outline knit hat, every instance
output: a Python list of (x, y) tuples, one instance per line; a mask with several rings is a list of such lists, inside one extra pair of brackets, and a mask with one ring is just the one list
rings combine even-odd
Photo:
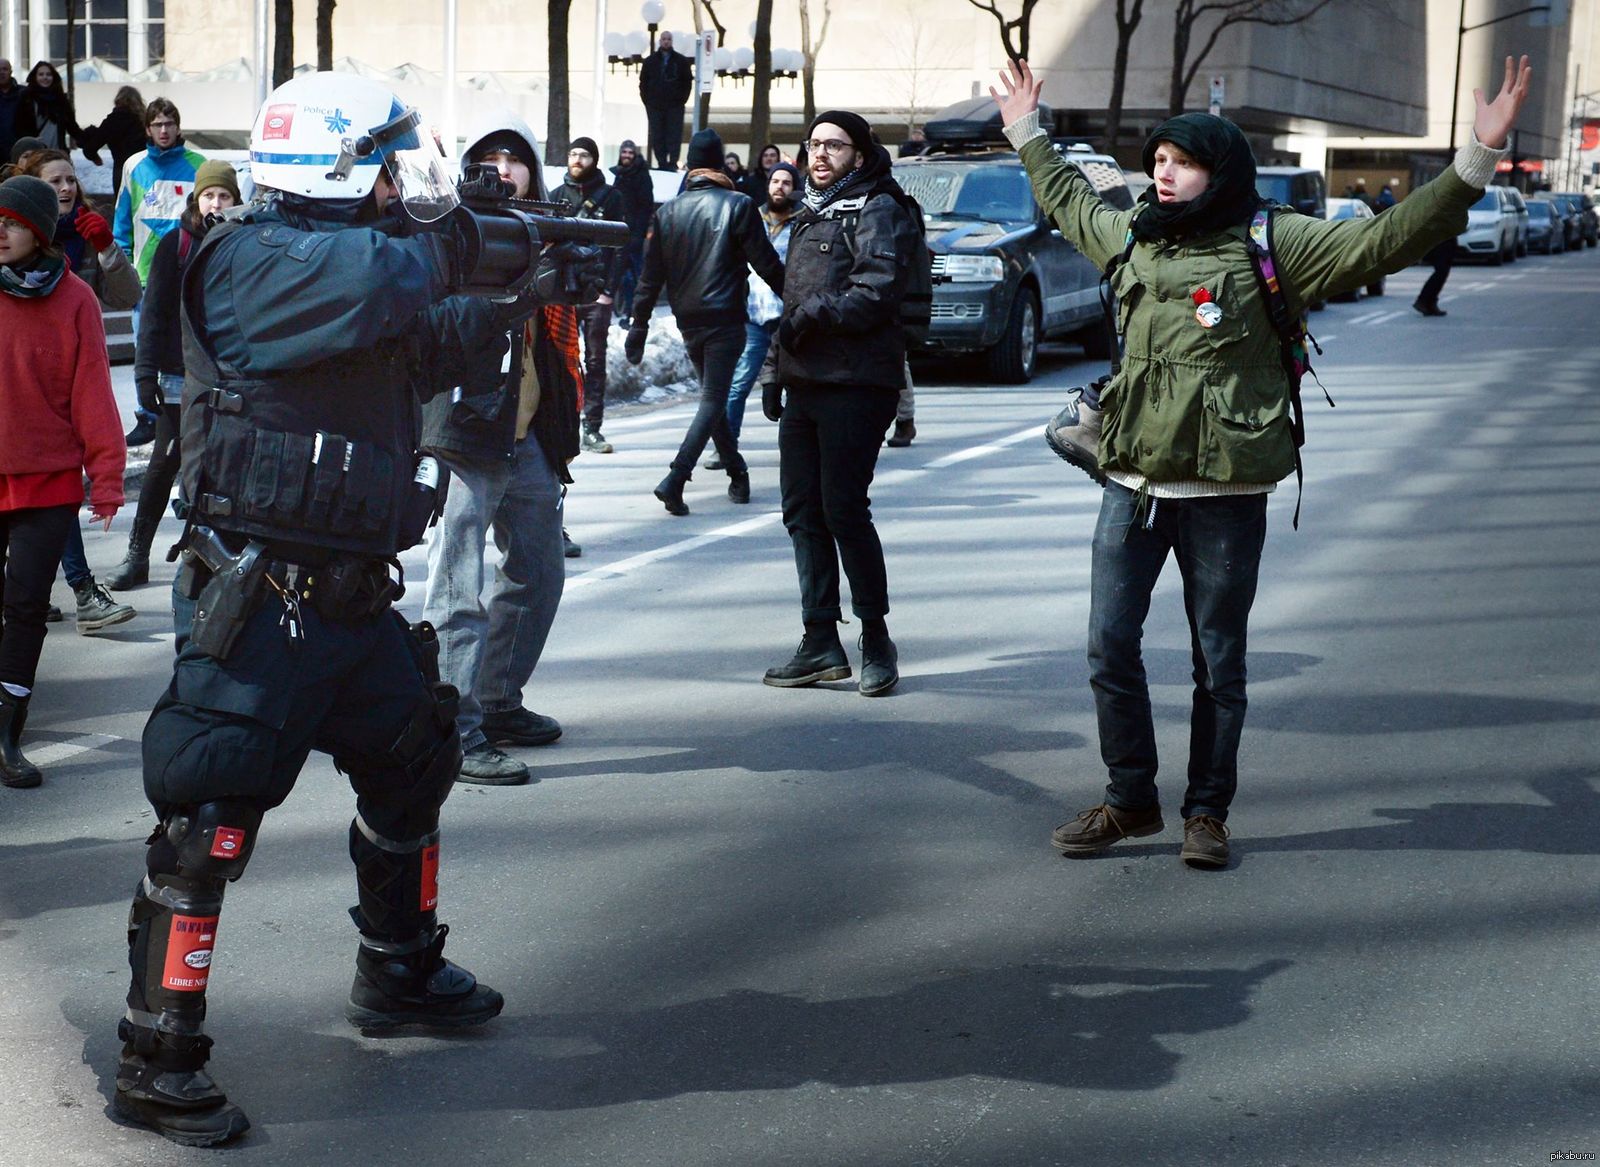
[(55, 190), (41, 179), (26, 175), (16, 175), (0, 183), (0, 216), (19, 222), (30, 228), (43, 246), (49, 246), (52, 242), (59, 216), (59, 206)]
[(599, 149), (596, 143), (592, 138), (584, 136), (572, 139), (569, 145), (569, 150), (584, 150), (594, 159), (599, 160)]
[(25, 136), (17, 139), (11, 149), (9, 162), (16, 164), (26, 153), (36, 150), (48, 148), (48, 144), (41, 139), (30, 136)]
[(210, 187), (221, 187), (231, 194), (236, 205), (242, 201), (235, 168), (225, 161), (213, 159), (203, 163), (198, 167), (192, 189), (196, 197)]
[(781, 161), (772, 166), (765, 176), (769, 182), (773, 175), (781, 171), (789, 174), (797, 191), (803, 187), (803, 180), (797, 167), (787, 161)]
[(721, 170), (724, 164), (724, 150), (721, 138), (714, 129), (706, 128), (695, 133), (691, 138), (687, 154), (687, 166), (689, 170), (706, 169)]
[(812, 139), (816, 125), (822, 124), (833, 124), (845, 131), (855, 149), (864, 156), (870, 154), (874, 145), (871, 128), (868, 122), (858, 114), (846, 111), (829, 111), (816, 115), (807, 130), (807, 140)]

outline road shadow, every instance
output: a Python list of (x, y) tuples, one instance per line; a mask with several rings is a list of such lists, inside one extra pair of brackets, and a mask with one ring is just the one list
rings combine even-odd
[[(1455, 693), (1375, 693), (1345, 694), (1319, 692), (1298, 697), (1292, 703), (1277, 697), (1251, 699), (1247, 724), (1250, 730), (1265, 729), (1367, 736), (1378, 733), (1406, 733), (1581, 722), (1600, 722), (1600, 705), (1582, 702), (1510, 696)], [(1258, 680), (1257, 657), (1252, 653), (1249, 663), (1251, 681)]]

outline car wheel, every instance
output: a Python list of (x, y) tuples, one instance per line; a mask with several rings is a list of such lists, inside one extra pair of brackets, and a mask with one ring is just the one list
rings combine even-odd
[(1038, 338), (1038, 309), (1036, 295), (1030, 288), (1023, 287), (1014, 299), (1001, 340), (986, 354), (989, 376), (996, 382), (1018, 384), (1029, 382), (1033, 374), (1036, 361)]
[(1493, 266), (1502, 266), (1505, 262), (1505, 251), (1502, 249), (1497, 249), (1495, 253), (1489, 258), (1489, 264)]

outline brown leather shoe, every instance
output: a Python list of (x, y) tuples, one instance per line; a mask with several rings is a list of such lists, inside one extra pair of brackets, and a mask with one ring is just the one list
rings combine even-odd
[(1184, 840), (1180, 853), (1182, 861), (1192, 867), (1214, 869), (1225, 868), (1229, 860), (1228, 828), (1223, 822), (1209, 815), (1197, 815), (1184, 820)]
[(1126, 838), (1146, 836), (1160, 833), (1164, 828), (1159, 806), (1138, 810), (1129, 810), (1102, 804), (1079, 814), (1075, 819), (1056, 828), (1052, 836), (1053, 845), (1064, 854), (1080, 855), (1097, 853)]

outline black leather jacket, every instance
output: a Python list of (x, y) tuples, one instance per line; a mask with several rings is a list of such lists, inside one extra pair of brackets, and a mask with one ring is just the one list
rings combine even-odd
[(784, 267), (772, 246), (755, 205), (744, 195), (727, 189), (711, 177), (691, 177), (684, 192), (657, 209), (646, 240), (643, 264), (635, 295), (634, 319), (647, 322), (664, 284), (680, 329), (745, 323), (749, 266), (780, 295), (784, 287)]

